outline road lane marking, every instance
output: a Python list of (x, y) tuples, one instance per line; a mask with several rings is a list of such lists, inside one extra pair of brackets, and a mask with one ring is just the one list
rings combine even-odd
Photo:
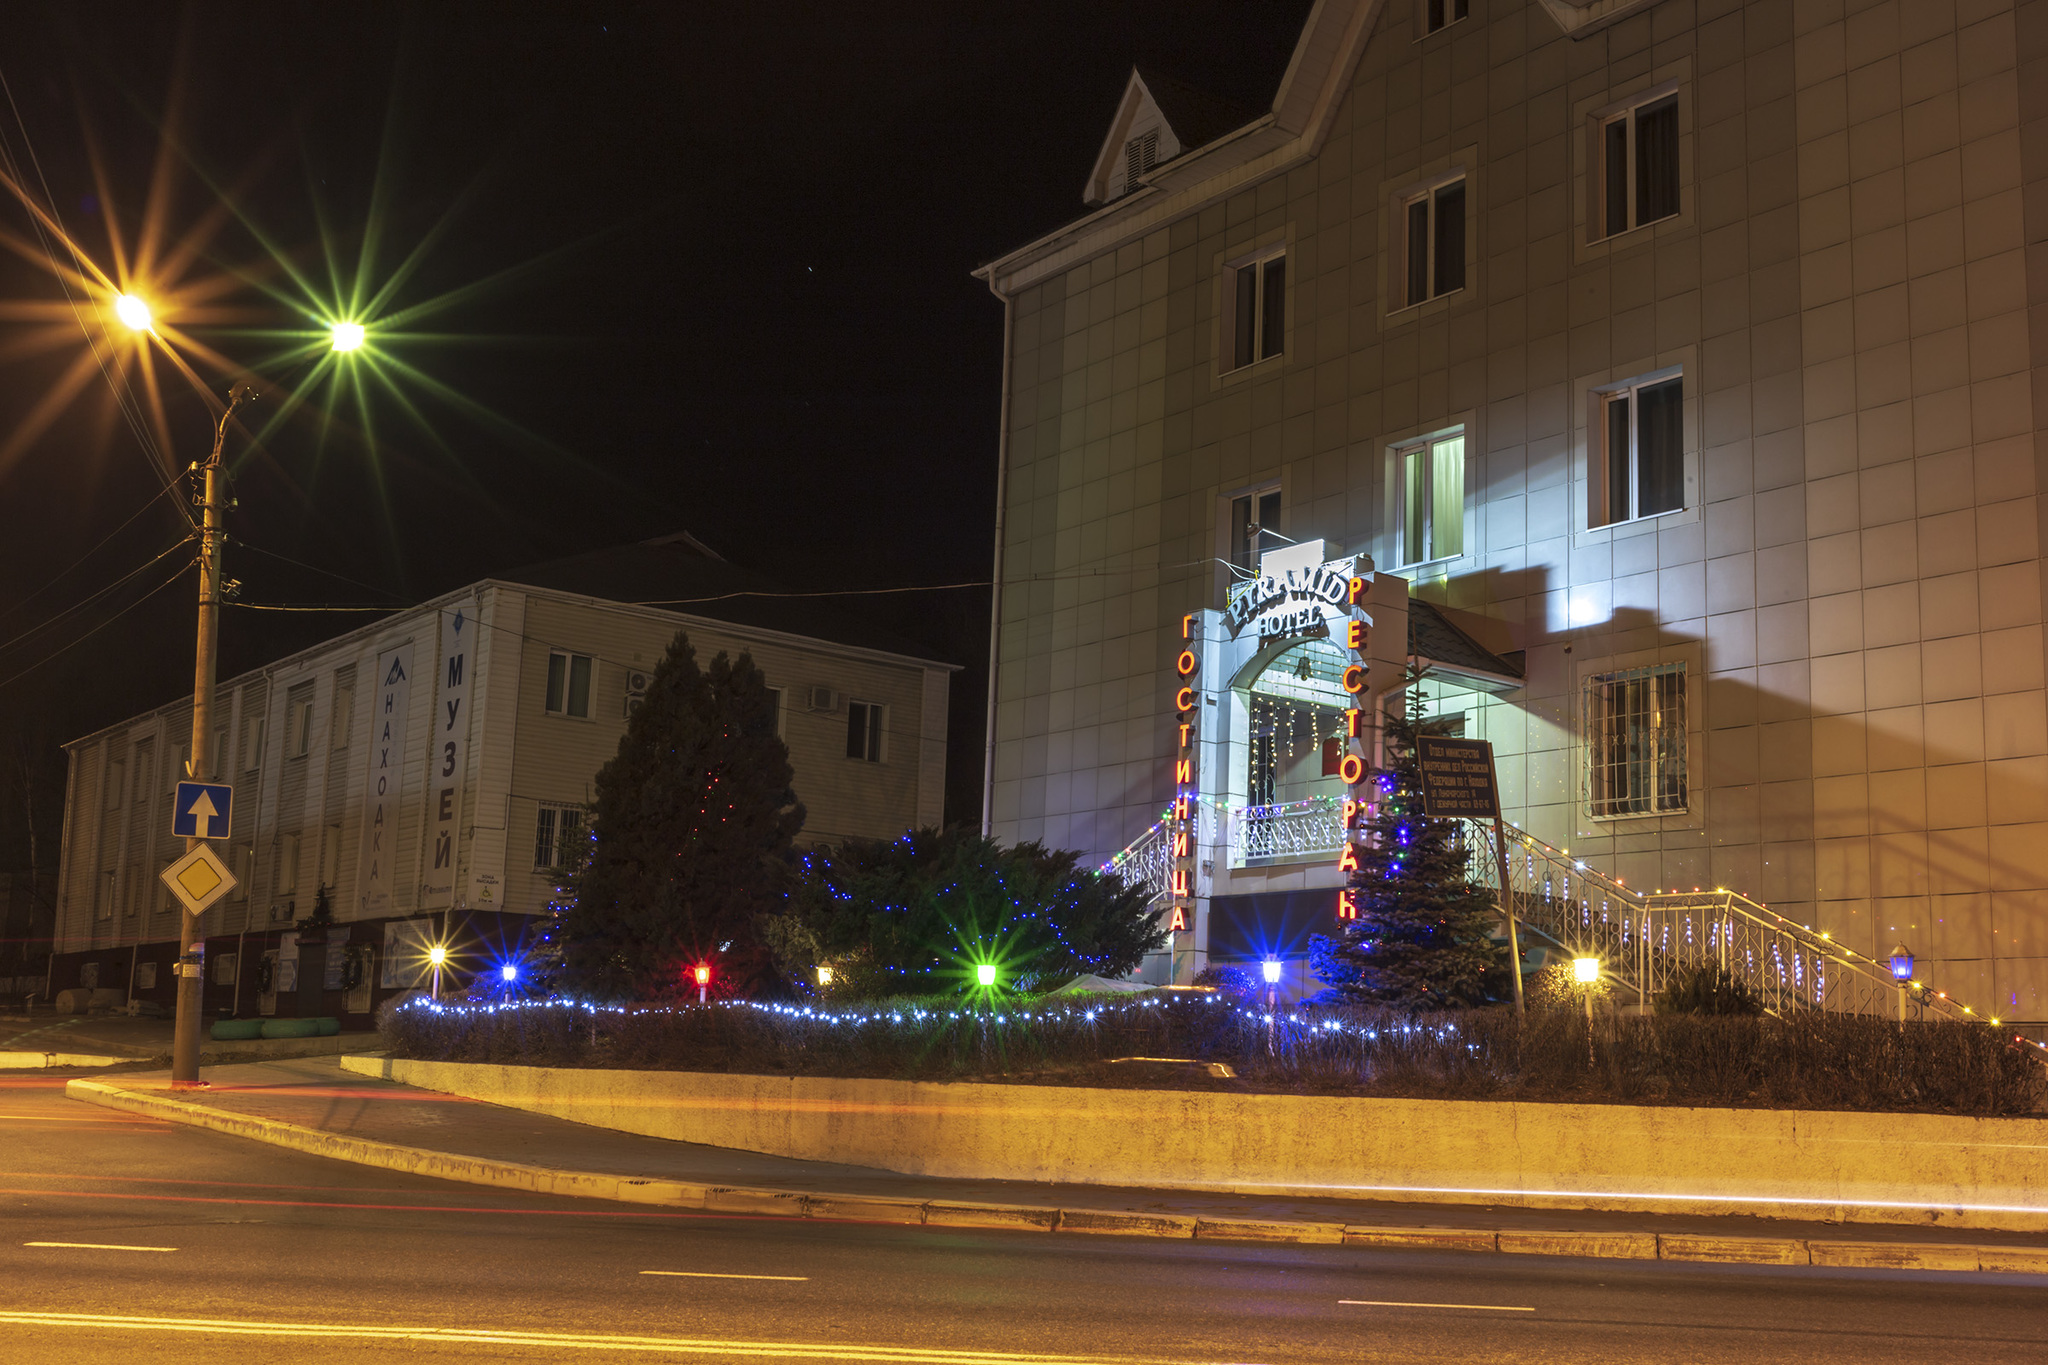
[(645, 1276), (655, 1276), (779, 1281), (801, 1282), (808, 1281), (808, 1276), (792, 1276), (702, 1272), (687, 1272), (663, 1270), (641, 1270), (639, 1274)]
[[(496, 1331), (472, 1328), (155, 1317), (0, 1309), (0, 1326), (72, 1327), (93, 1330), (128, 1330), (329, 1340), (351, 1339), (481, 1345), (500, 1351), (519, 1347), (558, 1352), (570, 1349), (713, 1356), (729, 1360), (761, 1358), (874, 1362), (888, 1365), (1171, 1365), (1159, 1357), (1077, 1356), (846, 1343), (737, 1340), (537, 1331)], [(1172, 1365), (1190, 1365), (1184, 1358)]]
[(109, 1244), (97, 1244), (49, 1241), (32, 1241), (23, 1243), (24, 1247), (86, 1249), (140, 1252), (173, 1252), (179, 1249), (174, 1247)]
[(1510, 1311), (1531, 1312), (1536, 1311), (1535, 1307), (1394, 1301), (1338, 1300), (1339, 1305), (1409, 1307), (1444, 1309), (1459, 1309), (1481, 1311)]

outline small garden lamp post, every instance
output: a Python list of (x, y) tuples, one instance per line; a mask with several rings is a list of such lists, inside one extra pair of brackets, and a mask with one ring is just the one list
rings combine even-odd
[(1573, 978), (1575, 983), (1581, 987), (1584, 997), (1588, 1031), (1588, 1045), (1589, 1067), (1594, 1064), (1592, 1031), (1593, 1025), (1593, 993), (1601, 978), (1601, 965), (1598, 957), (1576, 957), (1573, 961)]
[(978, 986), (985, 989), (992, 988), (997, 984), (997, 966), (992, 963), (981, 963), (976, 965), (975, 972)]
[(708, 984), (711, 978), (711, 969), (708, 963), (700, 963), (694, 967), (693, 974), (698, 992), (700, 1005), (706, 1004)]
[(1911, 990), (1914, 958), (1909, 948), (1901, 942), (1890, 951), (1889, 962), (1892, 976), (1898, 987), (1898, 1021), (1902, 1026), (1905, 1021), (1906, 999)]
[(447, 959), (446, 945), (436, 944), (430, 947), (428, 955), (433, 971), (432, 997), (438, 1001), (441, 986), (442, 971)]
[(1270, 1055), (1274, 1050), (1274, 1016), (1276, 1009), (1276, 991), (1282, 968), (1282, 964), (1277, 958), (1269, 957), (1262, 962), (1262, 974), (1267, 987), (1266, 996), (1268, 1031), (1268, 1050)]
[(816, 979), (818, 988), (822, 992), (830, 988), (834, 978), (833, 968), (828, 965), (821, 964), (816, 967)]

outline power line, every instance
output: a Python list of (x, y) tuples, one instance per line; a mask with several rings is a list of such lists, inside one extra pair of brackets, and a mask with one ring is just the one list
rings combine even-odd
[(191, 541), (192, 537), (183, 536), (154, 557), (70, 607), (8, 640), (0, 643), (1, 652), (33, 636), (39, 634), (119, 588)]
[(0, 612), (0, 616), (12, 615), (24, 608), (72, 572), (81, 566), (108, 543), (148, 511), (165, 492), (172, 490), (176, 485), (169, 485), (155, 493), (133, 514), (65, 569), (61, 571), (41, 587), (30, 593), (12, 606)]
[(190, 566), (189, 562), (177, 569), (171, 576), (88, 631), (27, 667), (0, 681), (1, 689), (61, 656), (98, 633), (177, 581)]

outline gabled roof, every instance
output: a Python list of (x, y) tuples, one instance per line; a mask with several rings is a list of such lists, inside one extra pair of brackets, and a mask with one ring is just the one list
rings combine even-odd
[(688, 533), (680, 533), (606, 548), (491, 575), (495, 579), (605, 600), (671, 609), (680, 613), (943, 663), (931, 647), (908, 640), (868, 621), (857, 609), (858, 598), (815, 590), (794, 589), (727, 561)]
[(1257, 119), (1261, 111), (1140, 66), (1133, 69), (1083, 193), (1084, 202), (1097, 206), (1142, 187), (1128, 179), (1127, 146), (1149, 132), (1156, 135), (1155, 154), (1145, 168), (1162, 164)]
[[(1369, 35), (1387, 0), (1316, 0), (1269, 110), (1157, 162), (1138, 191), (1111, 198), (1103, 170), (1122, 156), (1136, 93), (1159, 109), (1163, 123), (1168, 111), (1142, 74), (1135, 72), (1097, 162), (1097, 178), (1089, 181), (1088, 202), (1102, 205), (1086, 216), (974, 271), (1005, 297), (1303, 163), (1321, 148)], [(1181, 116), (1204, 126), (1203, 115), (1189, 106)]]
[(1425, 674), (1449, 675), (1461, 684), (1496, 693), (1518, 690), (1526, 674), (1522, 665), (1489, 651), (1449, 617), (1443, 609), (1425, 599), (1411, 596), (1408, 602), (1409, 648)]

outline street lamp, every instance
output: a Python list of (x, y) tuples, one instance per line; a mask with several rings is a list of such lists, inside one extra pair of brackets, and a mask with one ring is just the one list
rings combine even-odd
[(1897, 1011), (1899, 1024), (1904, 1025), (1907, 997), (1911, 990), (1914, 965), (1914, 958), (1909, 948), (1901, 942), (1892, 949), (1888, 959), (1893, 979), (1898, 987)]
[(997, 979), (997, 967), (991, 963), (983, 963), (977, 965), (975, 969), (977, 982), (980, 987), (989, 988), (995, 986)]
[(711, 968), (708, 964), (700, 963), (693, 970), (694, 979), (698, 990), (700, 1006), (706, 1002), (708, 985), (712, 975)]
[(1262, 974), (1267, 987), (1266, 1009), (1268, 1028), (1268, 1051), (1270, 1055), (1274, 1050), (1274, 1018), (1276, 1007), (1276, 994), (1277, 984), (1281, 976), (1282, 964), (1277, 958), (1269, 957), (1262, 962)]
[(1573, 960), (1573, 979), (1581, 988), (1584, 996), (1588, 1035), (1588, 1049), (1589, 1069), (1595, 1064), (1592, 1032), (1593, 1026), (1593, 992), (1601, 978), (1601, 965), (1598, 957), (1578, 957)]
[(331, 349), (336, 352), (350, 352), (359, 349), (365, 342), (365, 328), (360, 322), (336, 322), (331, 324), (329, 330)]
[[(201, 782), (210, 773), (221, 589), (221, 548), (225, 539), (219, 478), (226, 429), (238, 408), (255, 400), (255, 389), (246, 383), (233, 385), (218, 422), (210, 456), (200, 469), (202, 517), (199, 540), (199, 594), (195, 653), (194, 698), (188, 779)], [(199, 1087), (199, 1029), (202, 1006), (203, 967), (194, 951), (198, 917), (180, 914), (176, 1017), (174, 1027), (172, 1088)], [(124, 294), (116, 302), (116, 312), (124, 323), (141, 331), (149, 326), (149, 307), (136, 296)], [(197, 850), (207, 840), (188, 837), (187, 852)]]
[(114, 303), (114, 311), (119, 321), (129, 329), (140, 332), (151, 330), (153, 323), (152, 311), (145, 300), (131, 293), (123, 293), (117, 297)]
[(817, 984), (821, 992), (827, 989), (832, 985), (834, 974), (832, 966), (821, 964), (816, 967), (816, 976)]
[(435, 944), (430, 947), (428, 955), (433, 971), (432, 995), (435, 1000), (439, 999), (442, 972), (448, 954), (445, 945)]

